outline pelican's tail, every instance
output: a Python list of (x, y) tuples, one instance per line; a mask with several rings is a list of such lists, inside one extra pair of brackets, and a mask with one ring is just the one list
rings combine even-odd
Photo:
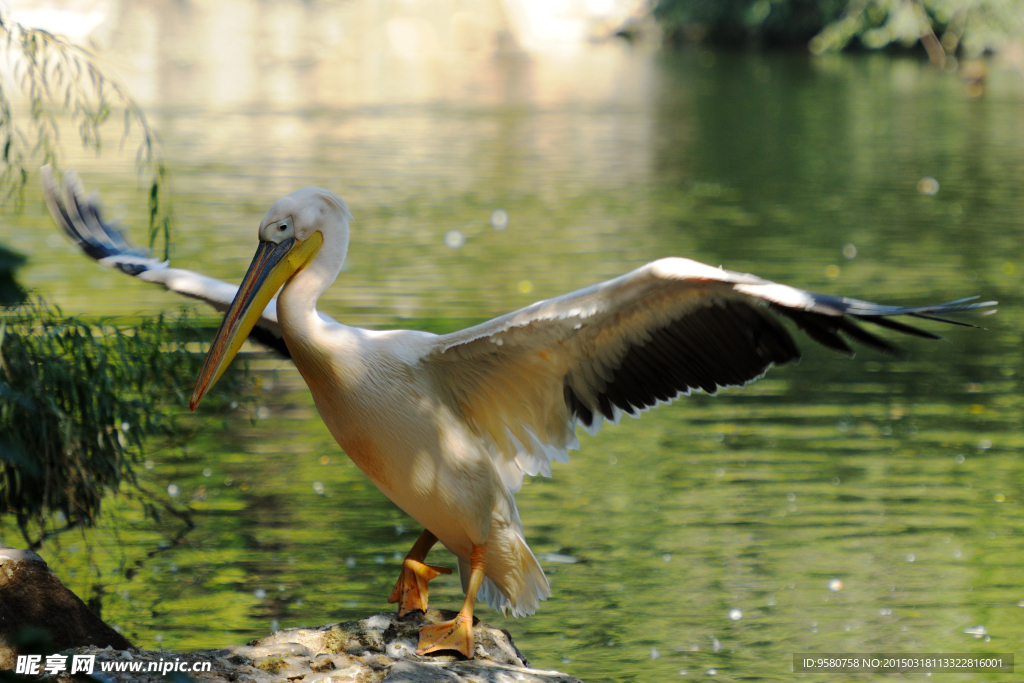
[[(540, 601), (545, 600), (551, 595), (550, 585), (537, 559), (527, 544), (520, 531), (512, 528), (506, 528), (499, 543), (488, 542), (487, 572), (478, 594), (478, 599), (484, 600), (493, 608), (517, 617), (533, 614), (538, 609)], [(469, 563), (459, 558), (459, 569), (464, 591), (467, 586), (470, 573)]]

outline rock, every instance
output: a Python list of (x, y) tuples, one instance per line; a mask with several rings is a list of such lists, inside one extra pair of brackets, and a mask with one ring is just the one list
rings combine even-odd
[[(358, 621), (329, 625), (314, 629), (288, 629), (250, 643), (253, 654), (259, 655), (271, 648), (286, 646), (300, 646), (313, 653), (321, 653), (359, 655), (365, 653), (381, 654), (395, 660), (415, 657), (419, 628), (427, 623), (434, 623), (453, 618), (457, 613), (444, 610), (429, 609), (427, 613), (415, 612), (399, 619), (395, 614), (380, 614)], [(476, 659), (529, 668), (529, 663), (520, 651), (514, 646), (508, 633), (475, 621)], [(462, 659), (453, 653), (419, 658), (423, 660), (453, 662)]]
[(66, 588), (38, 554), (31, 551), (19, 550), (0, 545), (0, 669), (13, 668), (21, 648), (18, 642), (34, 629), (45, 631), (50, 644), (60, 650), (90, 645), (103, 647), (109, 645), (122, 650), (132, 648), (132, 644), (97, 617), (76, 595)]
[[(96, 655), (95, 672), (108, 681), (119, 683), (167, 683), (160, 673), (147, 671), (150, 661), (183, 673), (202, 683), (498, 683), (582, 683), (577, 679), (561, 672), (534, 669), (513, 643), (508, 633), (477, 622), (474, 628), (477, 644), (476, 657), (468, 661), (456, 654), (417, 656), (415, 652), (419, 626), (454, 617), (454, 612), (430, 609), (427, 613), (415, 612), (400, 618), (393, 614), (377, 614), (362, 620), (309, 628), (286, 629), (242, 646), (186, 653), (141, 650), (128, 652), (90, 647), (77, 649), (65, 654)], [(70, 676), (62, 674), (56, 678), (61, 683), (70, 683)], [(200, 671), (204, 663), (210, 663), (209, 671)]]

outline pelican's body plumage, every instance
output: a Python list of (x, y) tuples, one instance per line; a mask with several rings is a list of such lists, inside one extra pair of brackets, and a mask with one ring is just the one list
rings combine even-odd
[(258, 250), (212, 344), (192, 398), (193, 409), (223, 371), (278, 290), (275, 321), (294, 363), (308, 385), (322, 418), (341, 447), (385, 495), (426, 529), (408, 555), (392, 596), (401, 613), (427, 607), (427, 582), (445, 569), (422, 563), (437, 539), (457, 556), (466, 600), (456, 620), (421, 629), (420, 652), (454, 648), (473, 656), (472, 614), (477, 594), (493, 606), (519, 616), (532, 613), (550, 593), (549, 583), (525, 540), (514, 497), (526, 475), (551, 475), (551, 462), (567, 460), (567, 450), (577, 448), (576, 426), (595, 434), (603, 420), (616, 421), (698, 389), (709, 392), (754, 381), (772, 366), (799, 359), (799, 351), (780, 317), (789, 317), (815, 341), (842, 352), (852, 353), (842, 334), (885, 352), (894, 346), (855, 324), (855, 318), (912, 335), (935, 339), (936, 335), (889, 318), (902, 315), (954, 323), (937, 315), (993, 305), (962, 300), (924, 307), (896, 307), (818, 294), (681, 258), (663, 258), (607, 282), (542, 302), (447, 336), (405, 330), (380, 332), (341, 325), (317, 313), (316, 302), (339, 274), (348, 249), (350, 213), (342, 199), (328, 190), (307, 187), (275, 202), (260, 225)]
[(484, 594), (493, 606), (510, 609), (516, 615), (532, 613), (550, 592), (545, 576), (525, 542), (513, 495), (485, 442), (445, 398), (445, 390), (432, 377), (424, 358), (436, 341), (434, 335), (409, 331), (376, 332), (310, 321), (319, 329), (309, 336), (321, 341), (323, 345), (296, 343), (291, 319), (283, 317), (282, 329), (296, 365), (308, 385), (320, 414), (340, 446), (386, 496), (432, 533), (458, 557), (464, 583), (469, 577), (469, 559), (474, 545), (486, 546), (487, 566)]

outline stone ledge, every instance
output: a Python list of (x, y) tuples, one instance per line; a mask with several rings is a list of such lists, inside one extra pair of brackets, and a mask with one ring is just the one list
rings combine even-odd
[[(128, 668), (134, 662), (142, 662), (143, 669), (151, 662), (183, 662), (189, 670), (196, 663), (211, 662), (211, 671), (187, 673), (201, 683), (460, 683), (581, 683), (578, 679), (560, 672), (534, 669), (513, 643), (508, 633), (479, 622), (474, 625), (477, 652), (474, 660), (466, 660), (457, 654), (415, 655), (419, 626), (454, 617), (454, 612), (430, 609), (427, 613), (415, 612), (400, 618), (393, 614), (377, 614), (361, 620), (308, 628), (286, 629), (243, 646), (185, 653), (140, 650), (122, 651), (91, 646), (70, 650), (69, 654), (96, 655), (96, 673), (112, 683), (165, 683), (168, 679), (155, 672), (102, 672), (102, 663), (109, 662)], [(39, 681), (55, 680), (61, 683), (70, 683), (71, 677), (62, 674), (56, 677), (42, 677)]]

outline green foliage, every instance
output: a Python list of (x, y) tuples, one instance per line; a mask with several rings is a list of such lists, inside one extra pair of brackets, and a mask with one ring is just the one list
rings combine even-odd
[[(35, 301), (9, 311), (2, 322), (0, 381), (0, 513), (13, 514), (22, 533), (33, 548), (48, 534), (47, 519), (61, 513), (68, 527), (91, 525), (99, 515), (103, 498), (127, 483), (140, 492), (132, 466), (141, 459), (146, 436), (174, 434), (174, 415), (185, 405), (203, 359), (187, 347), (202, 337), (191, 315), (184, 313), (174, 321), (161, 316), (146, 320), (130, 329), (63, 316), (59, 310)], [(240, 389), (238, 375), (218, 385), (221, 398)], [(157, 512), (155, 499), (147, 494), (142, 502), (152, 512)], [(31, 527), (39, 531), (33, 540)]]
[(0, 306), (13, 306), (25, 300), (25, 291), (14, 279), (14, 272), (26, 262), (24, 256), (0, 244)]
[(705, 40), (719, 44), (739, 44), (758, 42), (774, 45), (804, 44), (826, 25), (840, 17), (846, 4), (845, 0), (713, 0), (658, 0), (654, 9), (654, 15), (665, 31), (670, 42), (677, 43)]
[(848, 47), (879, 49), (895, 44), (908, 48), (921, 43), (933, 61), (940, 62), (948, 55), (958, 54), (972, 58), (988, 51), (999, 51), (1018, 41), (1024, 30), (1024, 9), (1020, 0), (657, 0), (654, 13), (670, 41), (676, 43), (706, 39), (716, 43), (760, 43), (780, 45), (807, 45), (813, 53), (841, 50)]
[(972, 59), (986, 52), (998, 52), (1019, 41), (1024, 29), (1024, 5), (1018, 0), (851, 0), (841, 18), (825, 27), (808, 45), (814, 53), (839, 50), (853, 44), (873, 50), (896, 44), (911, 48), (921, 41), (933, 61), (940, 62), (946, 55), (959, 54)]
[[(104, 126), (111, 119), (123, 119), (122, 142), (136, 132), (139, 138), (136, 160), (140, 173), (149, 174), (149, 246), (154, 252), (160, 244), (165, 259), (169, 255), (171, 214), (167, 194), (167, 174), (161, 155), (159, 138), (140, 107), (120, 84), (102, 71), (89, 51), (43, 30), (28, 28), (5, 19), (0, 13), (0, 54), (13, 68), (13, 83), (6, 80), (0, 71), (0, 144), (2, 148), (0, 167), (0, 191), (5, 193), (9, 204), (20, 207), (28, 177), (28, 165), (33, 156), (41, 154), (43, 162), (59, 167), (60, 156), (58, 115), (67, 115), (77, 124), (80, 140), (85, 148), (100, 153)], [(28, 129), (20, 122), (12, 96), (12, 85), (28, 100)]]

